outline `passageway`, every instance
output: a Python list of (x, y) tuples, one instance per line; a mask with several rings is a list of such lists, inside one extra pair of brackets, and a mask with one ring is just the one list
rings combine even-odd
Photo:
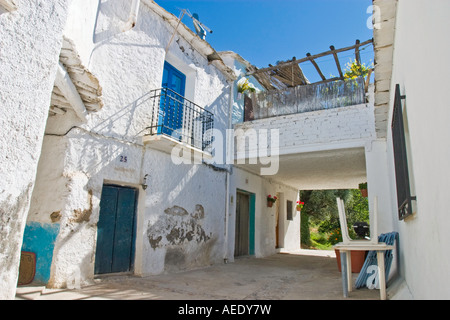
[[(49, 300), (90, 300), (94, 299), (133, 300), (305, 300), (331, 300), (343, 299), (341, 273), (338, 271), (334, 251), (301, 250), (294, 253), (280, 253), (264, 258), (238, 258), (232, 263), (215, 265), (200, 269), (172, 274), (167, 274), (145, 277), (127, 276), (121, 275), (101, 277), (95, 280), (95, 284), (83, 287), (77, 290), (59, 289), (52, 290), (41, 287), (18, 287), (16, 299)], [(352, 291), (347, 299), (354, 300), (379, 300), (379, 291), (364, 288)]]

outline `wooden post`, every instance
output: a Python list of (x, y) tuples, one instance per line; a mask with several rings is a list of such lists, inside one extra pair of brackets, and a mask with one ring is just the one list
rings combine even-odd
[(340, 64), (337, 54), (337, 53), (334, 46), (332, 46), (334, 45), (330, 46), (331, 51), (333, 55), (339, 74), (342, 79), (344, 78), (343, 75), (343, 74)]
[(325, 76), (324, 76), (319, 67), (313, 58), (311, 58), (311, 54), (309, 53), (308, 53), (306, 55), (309, 59), (309, 60), (313, 65), (319, 74), (322, 79), (322, 80), (326, 80)]
[(360, 40), (356, 40), (355, 49), (355, 58), (357, 62), (358, 67), (359, 66), (361, 65), (361, 61), (359, 48), (360, 44)]

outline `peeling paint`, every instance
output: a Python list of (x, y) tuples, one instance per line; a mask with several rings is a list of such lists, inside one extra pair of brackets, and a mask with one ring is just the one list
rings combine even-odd
[(149, 242), (151, 246), (153, 249), (157, 248), (159, 244), (162, 239), (162, 236), (158, 236), (155, 240), (152, 235), (149, 235)]
[(59, 211), (55, 211), (50, 214), (50, 218), (53, 223), (59, 222), (61, 219), (61, 212)]
[(153, 249), (167, 247), (171, 248), (186, 245), (187, 243), (194, 242), (199, 243), (206, 242), (211, 239), (212, 235), (211, 233), (208, 234), (204, 229), (201, 220), (205, 217), (204, 207), (198, 203), (193, 211), (190, 215), (187, 210), (178, 206), (174, 206), (165, 210), (166, 215), (161, 217), (156, 223), (150, 224), (147, 229), (147, 235), (150, 245)]
[(197, 204), (195, 207), (195, 211), (193, 212), (192, 217), (196, 219), (203, 219), (204, 217), (204, 209), (202, 205)]
[(187, 215), (189, 214), (184, 208), (174, 205), (176, 206), (174, 206), (170, 208), (165, 209), (164, 212), (169, 215), (173, 215), (180, 216)]
[(89, 222), (91, 214), (92, 214), (93, 204), (92, 199), (93, 191), (89, 189), (88, 194), (89, 209), (75, 209), (74, 212), (74, 218), (70, 219), (70, 221), (77, 223), (85, 222)]

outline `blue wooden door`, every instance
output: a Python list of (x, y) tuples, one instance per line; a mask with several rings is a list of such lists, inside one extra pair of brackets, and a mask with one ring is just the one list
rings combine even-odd
[(134, 255), (134, 248), (136, 201), (137, 190), (123, 187), (104, 185), (100, 203), (100, 214), (98, 223), (95, 265), (95, 274), (122, 272), (132, 271)]
[(163, 90), (161, 94), (159, 118), (158, 124), (160, 129), (157, 133), (163, 133), (171, 136), (175, 130), (175, 138), (180, 138), (183, 124), (183, 111), (186, 76), (166, 61), (165, 62), (163, 75), (162, 86)]

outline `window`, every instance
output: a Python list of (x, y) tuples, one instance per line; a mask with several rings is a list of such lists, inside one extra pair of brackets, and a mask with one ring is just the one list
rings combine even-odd
[(289, 220), (293, 220), (293, 201), (287, 200), (287, 204), (286, 206), (287, 210), (286, 219)]
[(408, 169), (407, 154), (405, 136), (405, 132), (403, 120), (402, 105), (402, 100), (407, 97), (400, 95), (400, 87), (397, 83), (395, 93), (392, 124), (391, 123), (394, 155), (395, 169), (398, 209), (398, 216), (401, 221), (412, 214), (412, 208), (411, 201), (417, 199), (411, 195)]

